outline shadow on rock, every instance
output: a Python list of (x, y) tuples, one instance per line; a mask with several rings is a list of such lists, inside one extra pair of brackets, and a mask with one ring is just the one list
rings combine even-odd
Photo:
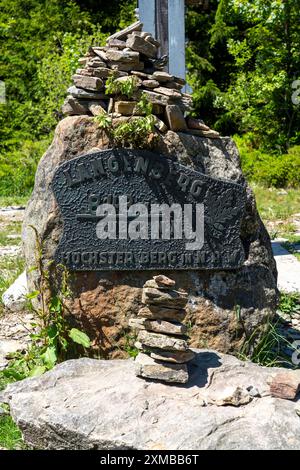
[(201, 352), (196, 354), (195, 358), (189, 363), (189, 380), (185, 387), (188, 388), (196, 386), (201, 388), (206, 386), (208, 379), (209, 374), (207, 370), (220, 367), (222, 364), (221, 360), (221, 356), (213, 352)]

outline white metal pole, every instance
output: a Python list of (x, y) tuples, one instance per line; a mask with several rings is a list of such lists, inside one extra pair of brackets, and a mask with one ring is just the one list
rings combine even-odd
[(168, 18), (169, 40), (169, 72), (174, 75), (185, 79), (186, 74), (185, 51), (185, 0), (168, 0)]
[(154, 37), (156, 37), (155, 13), (155, 8), (156, 10), (155, 4), (156, 4), (155, 0), (139, 0), (138, 4), (139, 14), (139, 18), (140, 20), (143, 24), (143, 31), (148, 32)]

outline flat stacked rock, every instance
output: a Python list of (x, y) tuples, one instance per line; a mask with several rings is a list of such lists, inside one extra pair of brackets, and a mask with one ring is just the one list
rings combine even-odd
[(188, 300), (187, 292), (176, 290), (175, 282), (164, 275), (158, 275), (144, 284), (143, 288), (142, 301), (144, 305), (138, 312), (138, 317), (129, 321), (130, 326), (139, 331), (136, 344), (136, 347), (141, 351), (136, 358), (136, 374), (144, 378), (160, 380), (165, 382), (184, 383), (188, 382), (188, 375), (187, 362), (194, 358), (194, 354), (188, 347), (186, 333), (186, 326), (181, 323), (184, 318), (186, 313), (184, 309)]
[[(160, 43), (149, 33), (142, 31), (142, 23), (138, 21), (127, 28), (109, 37), (104, 47), (90, 47), (86, 55), (79, 59), (79, 66), (73, 77), (73, 84), (68, 90), (68, 95), (64, 103), (62, 110), (65, 115), (91, 115), (96, 116), (102, 113), (108, 113), (115, 119), (123, 122), (139, 114), (137, 104), (144, 93), (153, 106), (152, 112), (155, 117), (155, 127), (158, 132), (164, 133), (169, 130), (186, 132), (205, 137), (218, 138), (219, 134), (211, 129), (200, 119), (186, 118), (187, 113), (192, 110), (192, 96), (181, 91), (186, 83), (184, 79), (171, 75), (163, 70), (168, 60), (166, 56), (159, 58), (158, 53)], [(106, 94), (106, 80), (113, 74), (116, 80), (124, 80), (134, 76), (135, 92), (131, 98), (115, 94)]]

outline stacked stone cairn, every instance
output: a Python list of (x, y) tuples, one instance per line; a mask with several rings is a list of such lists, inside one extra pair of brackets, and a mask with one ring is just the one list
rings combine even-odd
[(157, 275), (143, 285), (142, 301), (144, 305), (139, 311), (136, 319), (131, 319), (129, 323), (131, 327), (138, 331), (136, 346), (140, 351), (135, 361), (137, 375), (147, 379), (156, 379), (164, 382), (185, 383), (189, 380), (187, 364), (194, 357), (194, 353), (188, 347), (186, 334), (187, 328), (181, 323), (185, 316), (185, 309), (188, 299), (187, 293), (181, 290), (176, 290), (175, 281), (163, 275)]
[[(169, 130), (186, 132), (205, 137), (218, 138), (219, 134), (211, 129), (200, 119), (185, 117), (192, 109), (192, 96), (181, 91), (186, 83), (184, 79), (172, 75), (164, 71), (168, 60), (166, 56), (159, 58), (158, 54), (160, 43), (148, 33), (142, 31), (142, 23), (138, 21), (127, 28), (109, 37), (104, 47), (90, 47), (86, 55), (78, 60), (80, 65), (73, 77), (73, 85), (68, 90), (68, 94), (62, 109), (64, 115), (85, 115), (96, 116), (107, 112), (113, 118), (115, 123), (125, 122), (140, 113), (137, 104), (144, 92), (153, 107), (152, 112), (155, 117), (155, 129), (163, 134)], [(135, 91), (131, 97), (106, 93), (106, 81), (112, 74), (117, 81), (125, 81), (130, 77), (134, 77), (134, 83)]]

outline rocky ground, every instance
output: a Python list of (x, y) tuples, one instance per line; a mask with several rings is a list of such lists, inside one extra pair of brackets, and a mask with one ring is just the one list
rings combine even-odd
[[(286, 219), (280, 219), (267, 221), (266, 226), (271, 236), (273, 235), (275, 239), (279, 239), (283, 242), (288, 240), (289, 237), (281, 236), (282, 231), (285, 232), (284, 228), (287, 227), (291, 234), (296, 237), (300, 237), (300, 213), (296, 213)], [(296, 243), (297, 247), (295, 247), (300, 254), (300, 247), (298, 243)]]
[[(21, 206), (0, 207), (0, 289), (1, 295), (18, 276), (23, 269), (24, 265), (21, 249), (21, 239), (20, 232), (24, 214), (25, 208)], [(33, 314), (30, 312), (8, 310), (4, 306), (2, 302), (0, 305), (0, 370), (4, 368), (8, 363), (8, 354), (25, 349), (30, 340), (30, 335), (32, 331)]]
[(0, 232), (1, 236), (0, 241), (0, 257), (9, 256), (17, 256), (21, 254), (20, 233), (20, 227), (23, 220), (25, 208), (21, 206), (11, 206), (7, 207), (0, 207)]
[(187, 384), (177, 385), (164, 384), (153, 380), (148, 381), (135, 375), (135, 365), (132, 359), (111, 361), (87, 359), (81, 359), (64, 362), (42, 376), (10, 385), (0, 396), (0, 400), (9, 404), (13, 419), (21, 428), (26, 444), (34, 448), (45, 449), (104, 449), (150, 449), (194, 450), (213, 449), (281, 449), (300, 449), (300, 414), (299, 401), (300, 371), (289, 371), (277, 368), (270, 369), (248, 362), (242, 362), (232, 356), (224, 355), (212, 350), (195, 350), (195, 358), (189, 365), (190, 380)]

